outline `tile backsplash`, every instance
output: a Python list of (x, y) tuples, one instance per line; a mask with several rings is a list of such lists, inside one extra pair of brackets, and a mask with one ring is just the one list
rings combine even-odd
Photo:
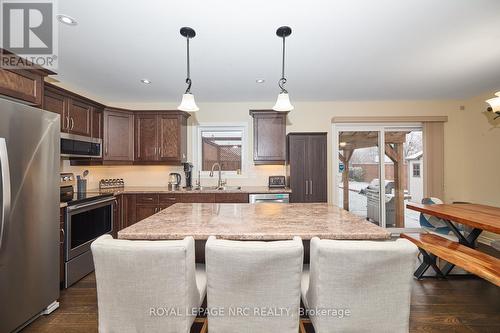
[[(71, 166), (68, 160), (61, 160), (61, 172), (71, 172), (77, 175), (82, 175), (84, 170), (89, 170), (87, 188), (90, 190), (98, 188), (100, 179), (111, 178), (123, 178), (125, 182), (126, 186), (145, 186), (166, 187), (168, 184), (168, 174), (174, 171), (182, 175), (182, 184), (184, 184), (184, 172), (182, 166), (141, 166), (137, 165), (117, 166)], [(268, 177), (272, 175), (285, 175), (285, 167), (277, 165), (267, 165), (259, 166), (250, 165), (246, 175), (236, 178), (227, 178), (228, 185), (253, 186), (267, 186), (268, 182)], [(217, 185), (217, 175), (212, 178), (201, 178), (202, 185), (207, 186)], [(193, 174), (193, 185), (197, 176)], [(222, 177), (225, 178), (223, 172)]]

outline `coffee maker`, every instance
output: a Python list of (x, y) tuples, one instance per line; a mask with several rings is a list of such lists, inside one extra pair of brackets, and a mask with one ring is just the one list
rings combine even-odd
[(192, 188), (192, 174), (193, 164), (186, 162), (187, 163), (183, 163), (185, 175), (186, 184), (185, 187), (188, 188)]

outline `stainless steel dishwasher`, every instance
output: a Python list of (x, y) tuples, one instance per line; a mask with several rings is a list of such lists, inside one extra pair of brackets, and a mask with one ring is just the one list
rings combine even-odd
[(289, 194), (287, 193), (267, 193), (265, 194), (250, 194), (249, 197), (249, 203), (253, 204), (260, 203), (289, 203)]

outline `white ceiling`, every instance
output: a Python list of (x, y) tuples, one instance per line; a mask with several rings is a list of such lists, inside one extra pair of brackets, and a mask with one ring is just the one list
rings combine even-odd
[[(277, 83), (280, 76), (281, 42), (274, 32), (281, 25), (290, 25), (294, 31), (287, 41), (287, 85), (292, 101), (342, 100), (466, 98), (489, 90), (500, 90), (500, 0), (327, 0), (323, 1), (269, 0), (233, 1), (213, 0), (178, 1), (146, 0), (142, 1), (82, 0), (59, 0), (59, 12), (75, 17), (79, 24), (74, 27), (59, 24), (59, 80), (101, 98), (103, 102), (147, 102), (153, 103), (178, 101), (185, 88), (185, 39), (179, 35), (179, 27), (192, 26), (198, 34), (191, 42), (192, 91), (198, 102), (257, 101), (273, 101), (279, 91)], [(144, 77), (154, 82), (148, 86), (139, 82)], [(256, 78), (265, 78), (265, 84), (256, 84)]]

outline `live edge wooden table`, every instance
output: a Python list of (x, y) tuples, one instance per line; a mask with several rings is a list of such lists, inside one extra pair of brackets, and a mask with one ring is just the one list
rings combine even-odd
[(168, 240), (181, 239), (188, 236), (193, 236), (195, 240), (205, 240), (212, 235), (220, 238), (234, 240), (284, 240), (299, 236), (304, 240), (309, 240), (314, 237), (333, 239), (366, 240), (385, 240), (390, 238), (390, 232), (340, 208), (322, 203), (304, 203), (282, 204), (275, 203), (243, 204), (177, 203), (168, 208), (118, 232), (118, 238), (133, 240)]
[[(500, 234), (500, 208), (477, 204), (439, 204), (429, 205), (413, 203), (408, 203), (407, 208), (440, 218), (444, 221), (458, 239), (459, 243), (471, 248), (475, 248), (475, 242), (478, 237), (483, 231), (487, 231)], [(473, 229), (467, 235), (456, 227), (452, 222), (454, 222), (472, 227)], [(455, 265), (448, 263), (441, 271), (445, 277), (452, 269)], [(425, 269), (420, 267), (417, 271)]]

